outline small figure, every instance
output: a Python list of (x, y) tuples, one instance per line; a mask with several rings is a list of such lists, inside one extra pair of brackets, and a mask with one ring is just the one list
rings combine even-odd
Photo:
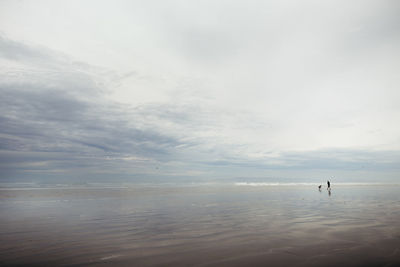
[(318, 188), (320, 192), (321, 190), (322, 185), (319, 185)]
[(327, 184), (327, 190), (330, 190), (330, 181), (328, 179)]

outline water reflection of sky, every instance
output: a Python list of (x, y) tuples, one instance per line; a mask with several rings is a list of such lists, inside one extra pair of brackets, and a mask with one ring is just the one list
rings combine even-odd
[[(59, 190), (51, 193), (39, 190), (19, 192), (5, 197), (3, 190), (0, 206), (3, 215), (0, 220), (0, 231), (3, 241), (1, 258), (11, 261), (33, 258), (42, 248), (49, 253), (59, 251), (61, 258), (76, 253), (74, 246), (83, 247), (91, 247), (81, 259), (98, 258), (104, 254), (113, 253), (132, 255), (145, 249), (149, 255), (171, 252), (171, 245), (177, 252), (182, 253), (189, 247), (225, 246), (232, 242), (236, 244), (287, 244), (296, 247), (304, 243), (311, 244), (336, 240), (361, 243), (369, 238), (381, 238), (400, 234), (398, 223), (400, 216), (400, 198), (397, 187), (378, 186), (347, 186), (333, 187), (330, 197), (326, 189), (318, 190), (316, 186), (284, 187), (267, 187), (203, 186), (203, 187), (112, 189)], [(5, 252), (18, 248), (19, 254), (10, 255)]]

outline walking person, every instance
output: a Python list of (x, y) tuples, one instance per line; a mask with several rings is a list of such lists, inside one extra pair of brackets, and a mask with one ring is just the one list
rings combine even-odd
[(330, 190), (330, 181), (328, 179), (327, 184), (327, 189)]

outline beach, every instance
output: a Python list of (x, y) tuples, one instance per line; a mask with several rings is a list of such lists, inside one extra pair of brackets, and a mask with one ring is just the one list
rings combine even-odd
[(134, 185), (115, 187), (88, 186), (44, 187), (5, 187), (0, 189), (0, 265), (54, 266), (58, 265), (77, 266), (87, 265), (94, 266), (116, 265), (123, 266), (400, 266), (400, 185), (332, 185), (331, 195), (324, 186), (320, 192), (316, 185), (280, 185), (233, 183), (229, 184), (149, 185)]

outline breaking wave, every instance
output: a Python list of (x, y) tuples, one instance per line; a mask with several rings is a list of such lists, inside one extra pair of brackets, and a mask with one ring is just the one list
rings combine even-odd
[[(312, 186), (325, 185), (325, 183), (320, 183), (300, 182), (296, 182), (298, 183), (292, 182), (282, 182), (284, 183), (276, 182), (235, 182), (237, 183), (233, 183), (237, 186)], [(370, 186), (389, 185), (400, 185), (400, 184), (388, 183), (380, 183), (360, 182), (350, 182), (346, 183), (331, 183), (331, 186)]]

